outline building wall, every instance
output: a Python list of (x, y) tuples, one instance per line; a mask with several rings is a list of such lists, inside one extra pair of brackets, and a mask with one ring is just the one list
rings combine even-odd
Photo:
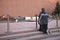
[(60, 0), (0, 0), (0, 15), (11, 14), (9, 15), (16, 16), (35, 16), (35, 14), (39, 14), (39, 12), (40, 12), (42, 7), (44, 7), (45, 8), (47, 12), (51, 13), (54, 8), (57, 1), (59, 1), (60, 3)]

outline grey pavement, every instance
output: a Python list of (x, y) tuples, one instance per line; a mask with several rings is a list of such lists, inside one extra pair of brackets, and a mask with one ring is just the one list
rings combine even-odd
[(16, 34), (11, 35), (3, 36), (0, 37), (0, 40), (49, 40), (49, 39), (53, 40), (56, 39), (54, 40), (60, 39), (59, 36), (60, 38), (60, 32), (53, 33), (48, 35), (49, 34), (43, 34), (42, 32), (36, 31), (32, 31), (34, 32), (29, 32)]
[[(4, 34), (6, 33), (7, 31), (7, 23), (0, 23), (0, 29), (1, 27), (0, 31), (0, 35), (1, 33), (6, 35), (0, 36), (0, 40), (38, 40), (36, 39), (41, 40), (60, 40), (60, 32), (55, 32), (48, 35), (49, 34), (43, 34), (42, 32), (36, 31), (36, 23), (34, 22), (19, 22), (15, 23), (9, 23), (10, 25), (9, 26), (10, 30), (8, 30), (12, 33), (9, 34)], [(49, 21), (48, 26), (48, 28), (56, 28), (56, 20), (51, 20), (53, 21)], [(58, 20), (59, 22), (58, 23), (58, 27), (60, 27), (60, 20)], [(39, 29), (39, 24), (38, 27)], [(60, 30), (60, 29), (59, 28), (59, 30)], [(31, 31), (32, 30), (34, 31)]]
[[(35, 30), (36, 28), (36, 23), (34, 22), (19, 22), (15, 23), (16, 22), (12, 23), (8, 23), (10, 24), (9, 27), (9, 31), (12, 32), (18, 32), (22, 31)], [(3, 33), (7, 32), (7, 23), (0, 23), (0, 34), (5, 34)], [(57, 27), (56, 24), (56, 20), (51, 20), (53, 21), (49, 21), (48, 26), (48, 28), (56, 28)], [(60, 19), (58, 22), (58, 27), (60, 27)], [(37, 28), (38, 30), (39, 27), (39, 23)]]

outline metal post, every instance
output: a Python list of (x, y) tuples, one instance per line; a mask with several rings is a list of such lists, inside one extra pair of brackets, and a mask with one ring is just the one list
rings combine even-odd
[(58, 14), (56, 17), (56, 26), (58, 29)]
[(7, 13), (7, 33), (9, 33), (9, 15)]
[(37, 13), (36, 15), (36, 30), (37, 28)]

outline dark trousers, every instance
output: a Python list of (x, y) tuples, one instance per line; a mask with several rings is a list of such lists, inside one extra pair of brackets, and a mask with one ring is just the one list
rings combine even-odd
[(48, 30), (47, 25), (48, 24), (42, 24), (44, 25), (40, 25), (39, 31), (41, 31), (45, 33), (47, 33), (47, 28)]

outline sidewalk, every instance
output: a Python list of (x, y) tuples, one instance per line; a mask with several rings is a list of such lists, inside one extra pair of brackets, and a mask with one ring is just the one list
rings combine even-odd
[(8, 32), (0, 34), (0, 36), (5, 36), (9, 35), (18, 34), (30, 32), (38, 31), (36, 29), (34, 30), (29, 30), (17, 32), (12, 32), (6, 33)]
[[(27, 31), (32, 30), (36, 30), (36, 23), (34, 22), (19, 22), (15, 23), (10, 23), (9, 28), (11, 29), (9, 31), (14, 33), (17, 32)], [(0, 23), (0, 34), (3, 34), (7, 32), (7, 23)], [(56, 20), (54, 20), (48, 23), (48, 28), (56, 28)], [(60, 19), (59, 21), (58, 24), (59, 22), (58, 26), (60, 27)], [(39, 26), (39, 24), (37, 28), (38, 30)]]

